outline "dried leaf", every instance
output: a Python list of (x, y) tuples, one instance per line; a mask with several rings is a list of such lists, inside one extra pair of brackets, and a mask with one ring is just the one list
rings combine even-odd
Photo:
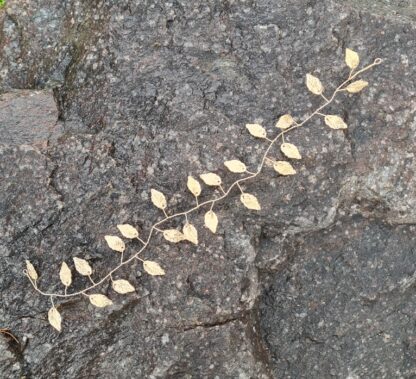
[(301, 156), (296, 146), (290, 143), (283, 143), (281, 146), (281, 150), (284, 155), (289, 158), (294, 159), (301, 159)]
[(167, 229), (169, 230), (164, 230), (163, 233), (164, 238), (170, 242), (177, 243), (182, 241), (186, 238), (185, 237), (179, 230), (173, 229)]
[(290, 114), (285, 114), (280, 117), (275, 126), (278, 128), (283, 129), (283, 130), (288, 128), (294, 124), (294, 120)]
[(310, 74), (307, 74), (306, 77), (306, 83), (307, 87), (313, 94), (320, 95), (323, 93), (324, 89), (324, 88), (322, 85), (322, 84), (318, 78)]
[(151, 190), (151, 200), (154, 205), (158, 208), (161, 209), (165, 209), (167, 206), (167, 202), (165, 197), (164, 194), (159, 191), (152, 189)]
[(224, 164), (231, 172), (236, 173), (242, 173), (246, 172), (247, 169), (245, 164), (242, 162), (238, 160), (232, 160), (224, 162)]
[(201, 186), (199, 182), (191, 176), (188, 176), (187, 185), (188, 188), (191, 193), (196, 197), (198, 197), (201, 193)]
[(216, 174), (212, 173), (204, 173), (206, 174), (201, 174), (200, 177), (206, 185), (213, 186), (217, 186), (221, 185), (222, 182), (220, 177)]
[(325, 124), (331, 128), (334, 129), (346, 129), (347, 127), (347, 125), (342, 118), (336, 115), (326, 115), (324, 118)]
[(204, 217), (205, 225), (212, 233), (216, 233), (217, 228), (218, 224), (218, 219), (215, 213), (211, 210), (207, 212)]
[(109, 247), (113, 250), (121, 253), (124, 252), (125, 248), (125, 245), (123, 241), (120, 237), (116, 236), (107, 235), (106, 234), (105, 239)]
[(345, 52), (345, 61), (347, 65), (350, 69), (354, 69), (358, 67), (360, 61), (358, 53), (348, 48), (347, 48)]
[(76, 271), (80, 274), (84, 276), (88, 276), (92, 274), (92, 269), (88, 262), (85, 260), (80, 258), (74, 257), (73, 259)]
[(57, 330), (60, 332), (61, 330), (61, 325), (62, 319), (60, 314), (58, 310), (54, 307), (53, 307), (49, 309), (48, 314), (48, 320), (51, 326), (52, 326)]
[(296, 173), (296, 171), (290, 163), (285, 161), (277, 161), (275, 162), (274, 162), (273, 166), (276, 172), (277, 172), (281, 175), (287, 176), (290, 175), (295, 175)]
[(250, 134), (258, 138), (266, 138), (267, 134), (266, 130), (260, 125), (258, 124), (246, 124), (246, 128), (247, 128)]
[(192, 224), (188, 223), (186, 223), (183, 228), (183, 232), (185, 239), (195, 244), (196, 246), (198, 243), (198, 234), (197, 230)]
[(123, 235), (123, 237), (131, 239), (138, 238), (139, 234), (138, 230), (136, 228), (129, 224), (118, 224), (117, 227), (122, 235)]
[(241, 202), (249, 209), (255, 210), (259, 210), (262, 208), (261, 207), (257, 199), (254, 195), (247, 193), (243, 193), (240, 197)]
[(62, 262), (61, 268), (59, 273), (60, 279), (64, 286), (69, 287), (72, 282), (72, 273), (66, 262)]
[(112, 282), (112, 286), (115, 292), (116, 291), (117, 293), (124, 294), (136, 291), (135, 290), (135, 289), (128, 281), (123, 279), (118, 279), (120, 280), (115, 280)]
[(106, 296), (101, 294), (92, 294), (88, 296), (91, 303), (92, 304), (95, 306), (100, 308), (112, 305), (112, 301)]
[(27, 273), (32, 280), (35, 281), (38, 279), (38, 275), (34, 267), (29, 260), (26, 260), (26, 267)]
[(363, 89), (368, 86), (368, 82), (363, 80), (359, 80), (349, 84), (346, 88), (346, 90), (350, 93), (357, 93), (361, 91)]
[(143, 262), (143, 267), (146, 272), (152, 276), (165, 275), (165, 271), (162, 269), (158, 263), (151, 261), (147, 261), (147, 260)]

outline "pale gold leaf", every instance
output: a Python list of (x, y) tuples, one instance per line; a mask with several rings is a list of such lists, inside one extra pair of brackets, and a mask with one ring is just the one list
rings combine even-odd
[(212, 233), (216, 233), (218, 223), (218, 219), (215, 213), (211, 210), (205, 214), (204, 219), (205, 225)]
[(324, 89), (324, 88), (322, 84), (318, 78), (310, 74), (307, 74), (306, 77), (306, 83), (307, 87), (312, 93), (316, 95), (320, 95), (323, 93)]
[(357, 93), (364, 89), (364, 88), (368, 86), (368, 82), (363, 80), (359, 80), (349, 84), (346, 88), (346, 90), (350, 93)]
[(84, 276), (88, 276), (92, 274), (92, 269), (88, 262), (85, 260), (80, 258), (74, 257), (73, 259), (76, 271), (80, 274)]
[(197, 245), (198, 243), (198, 234), (197, 230), (192, 224), (188, 223), (186, 223), (183, 228), (183, 234), (185, 237), (185, 239)]
[(249, 209), (254, 210), (260, 210), (261, 208), (257, 198), (253, 195), (248, 193), (242, 193), (240, 197), (241, 202)]
[(166, 240), (170, 242), (177, 243), (182, 241), (186, 238), (185, 237), (179, 230), (173, 229), (168, 229), (163, 231), (163, 235)]
[(151, 261), (147, 261), (147, 260), (143, 262), (143, 267), (145, 271), (149, 274), (153, 276), (165, 275), (165, 271), (162, 269), (158, 263)]
[(161, 209), (165, 209), (167, 206), (167, 202), (165, 197), (163, 193), (154, 189), (151, 189), (151, 199), (152, 203), (158, 208)]
[(88, 296), (91, 303), (92, 304), (95, 306), (100, 308), (112, 305), (112, 301), (106, 296), (101, 294), (92, 294)]
[(296, 171), (290, 163), (285, 161), (277, 161), (275, 162), (274, 162), (273, 166), (276, 172), (277, 172), (281, 175), (287, 176), (290, 175), (295, 175), (296, 173)]
[(258, 124), (246, 124), (246, 128), (247, 128), (250, 134), (258, 138), (265, 138), (267, 137), (267, 133), (265, 129), (260, 125)]
[(216, 174), (212, 173), (204, 173), (206, 174), (201, 174), (200, 177), (206, 185), (213, 186), (217, 186), (221, 185), (222, 182), (220, 177)]
[(38, 275), (34, 267), (30, 261), (28, 260), (26, 260), (26, 267), (27, 273), (32, 280), (36, 281), (38, 279)]
[(113, 250), (121, 253), (124, 252), (125, 248), (125, 245), (122, 239), (119, 237), (117, 236), (107, 235), (104, 237), (109, 247)]
[(122, 235), (123, 235), (123, 237), (130, 239), (138, 238), (139, 234), (138, 230), (136, 228), (129, 224), (118, 224), (117, 227)]
[(116, 291), (117, 293), (124, 294), (136, 291), (135, 290), (135, 289), (128, 281), (123, 279), (118, 279), (120, 280), (115, 280), (112, 282), (112, 286), (115, 292)]
[(345, 61), (347, 65), (350, 69), (354, 69), (358, 67), (360, 61), (358, 53), (348, 48), (347, 48), (345, 52)]
[(284, 155), (289, 158), (294, 159), (301, 159), (301, 156), (296, 146), (290, 143), (283, 143), (281, 146), (281, 150)]
[(61, 330), (61, 325), (62, 319), (60, 314), (58, 310), (54, 307), (53, 307), (49, 309), (48, 314), (48, 320), (51, 326), (52, 326), (57, 330), (60, 332)]
[(278, 128), (283, 129), (283, 130), (288, 128), (294, 124), (294, 120), (290, 114), (285, 114), (280, 117), (275, 126)]
[(72, 283), (72, 273), (66, 262), (62, 262), (61, 268), (59, 273), (60, 279), (63, 285), (67, 287)]
[(331, 128), (334, 129), (346, 129), (347, 127), (347, 125), (342, 118), (336, 115), (326, 115), (324, 118), (325, 124)]
[(196, 197), (198, 197), (201, 193), (201, 186), (199, 182), (191, 176), (188, 176), (187, 185), (188, 188), (191, 193)]
[(245, 164), (242, 162), (238, 160), (231, 160), (229, 161), (225, 161), (224, 164), (231, 172), (236, 173), (242, 173), (246, 172), (247, 169)]

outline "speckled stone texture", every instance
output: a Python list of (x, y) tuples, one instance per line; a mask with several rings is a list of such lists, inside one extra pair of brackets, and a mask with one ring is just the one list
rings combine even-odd
[[(20, 346), (6, 335), (0, 333), (0, 378), (228, 378), (251, 379), (286, 378), (416, 378), (416, 232), (416, 78), (416, 23), (413, 1), (365, 1), (250, 0), (246, 1), (64, 0), (8, 0), (0, 15), (0, 328), (7, 328), (22, 342)], [(240, 159), (254, 170), (266, 146), (248, 135), (243, 126), (248, 122), (261, 122), (273, 136), (275, 119), (287, 111), (299, 118), (318, 106), (321, 100), (307, 92), (303, 80), (308, 72), (320, 77), (328, 92), (349, 74), (342, 57), (347, 46), (359, 52), (365, 65), (380, 56), (385, 63), (363, 76), (371, 85), (359, 95), (341, 95), (328, 112), (342, 115), (349, 125), (348, 131), (331, 131), (317, 118), (286, 138), (298, 146), (304, 158), (295, 164), (298, 176), (281, 178), (270, 168), (245, 188), (259, 198), (263, 210), (251, 213), (239, 204), (237, 191), (215, 208), (221, 222), (214, 236), (203, 227), (203, 211), (190, 217), (199, 230), (200, 245), (166, 243), (160, 236), (154, 238), (144, 257), (159, 261), (168, 273), (162, 278), (148, 277), (138, 263), (116, 274), (134, 284), (138, 291), (126, 296), (115, 294), (107, 283), (101, 289), (115, 304), (99, 311), (82, 298), (68, 300), (58, 305), (64, 320), (60, 335), (47, 324), (48, 299), (37, 296), (22, 273), (25, 259), (30, 259), (41, 274), (39, 285), (46, 290), (62, 291), (57, 272), (62, 261), (82, 256), (93, 265), (95, 279), (115, 265), (120, 257), (106, 246), (103, 235), (116, 233), (115, 224), (127, 222), (137, 226), (144, 237), (161, 213), (148, 201), (151, 187), (164, 192), (169, 200), (169, 212), (188, 209), (194, 200), (186, 189), (186, 176), (213, 170), (229, 185), (237, 177), (225, 171), (223, 160)], [(76, 276), (72, 288), (79, 291), (88, 282)], [(131, 243), (126, 254), (132, 254), (141, 244)], [(210, 198), (214, 191), (204, 188), (202, 199)], [(180, 226), (185, 220), (178, 220), (169, 226)]]

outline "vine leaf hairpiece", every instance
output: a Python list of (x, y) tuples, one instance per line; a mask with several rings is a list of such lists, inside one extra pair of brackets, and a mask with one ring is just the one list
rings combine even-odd
[[(136, 260), (140, 261), (145, 272), (152, 276), (165, 276), (165, 271), (158, 262), (142, 259), (141, 256), (145, 251), (156, 232), (161, 233), (165, 240), (171, 243), (190, 243), (198, 245), (199, 239), (197, 228), (189, 222), (188, 216), (203, 208), (208, 208), (204, 216), (204, 225), (211, 233), (216, 233), (219, 222), (218, 217), (213, 209), (216, 204), (228, 197), (234, 188), (238, 188), (240, 192), (240, 200), (243, 205), (250, 210), (261, 211), (261, 204), (257, 197), (253, 194), (245, 192), (242, 186), (259, 175), (266, 164), (272, 166), (275, 172), (282, 176), (296, 175), (295, 162), (301, 160), (302, 156), (297, 146), (285, 141), (285, 135), (297, 128), (301, 127), (314, 117), (322, 117), (325, 125), (334, 130), (342, 130), (348, 127), (344, 120), (339, 115), (323, 113), (324, 109), (333, 102), (337, 95), (343, 92), (351, 94), (359, 93), (368, 86), (368, 82), (357, 77), (382, 62), (379, 57), (372, 63), (359, 70), (360, 59), (358, 53), (350, 49), (345, 50), (345, 63), (351, 69), (348, 78), (339, 85), (330, 96), (324, 96), (325, 88), (319, 78), (311, 74), (306, 74), (306, 86), (311, 93), (322, 98), (323, 102), (315, 111), (304, 117), (302, 121), (297, 121), (288, 113), (280, 116), (275, 125), (280, 133), (269, 139), (266, 129), (258, 123), (246, 123), (246, 128), (252, 136), (266, 141), (268, 145), (257, 168), (250, 172), (245, 163), (237, 159), (228, 160), (224, 162), (225, 167), (233, 174), (241, 175), (225, 191), (223, 187), (221, 177), (213, 172), (202, 173), (199, 177), (207, 187), (218, 187), (221, 194), (203, 202), (198, 201), (202, 188), (200, 182), (192, 176), (188, 176), (186, 185), (188, 190), (195, 197), (196, 205), (188, 209), (171, 215), (167, 215), (168, 202), (164, 194), (156, 189), (151, 189), (150, 194), (151, 201), (155, 207), (163, 211), (164, 218), (154, 223), (145, 239), (140, 238), (138, 230), (130, 224), (118, 224), (117, 227), (122, 237), (129, 241), (137, 239), (141, 244), (141, 248), (125, 260), (124, 253), (126, 249), (125, 241), (119, 236), (108, 235), (104, 237), (110, 250), (120, 253), (120, 262), (107, 273), (94, 281), (92, 277), (93, 269), (87, 261), (78, 257), (73, 258), (75, 271), (82, 276), (88, 277), (91, 283), (83, 289), (69, 293), (66, 291), (72, 285), (72, 271), (66, 262), (62, 262), (59, 274), (60, 280), (64, 287), (63, 293), (51, 293), (41, 290), (38, 286), (39, 275), (31, 262), (26, 259), (26, 268), (24, 272), (37, 293), (50, 298), (52, 305), (48, 312), (48, 320), (51, 326), (58, 331), (62, 331), (62, 317), (53, 299), (65, 299), (83, 295), (87, 297), (92, 305), (100, 308), (112, 305), (112, 300), (103, 294), (91, 292), (96, 290), (106, 282), (111, 280), (111, 287), (116, 293), (124, 295), (135, 291), (135, 287), (125, 279), (114, 279), (113, 275), (117, 274), (121, 268), (126, 266)], [(185, 222), (182, 231), (178, 229), (161, 229), (166, 222), (182, 218)], [(272, 150), (279, 142), (281, 155), (278, 159), (270, 157)]]

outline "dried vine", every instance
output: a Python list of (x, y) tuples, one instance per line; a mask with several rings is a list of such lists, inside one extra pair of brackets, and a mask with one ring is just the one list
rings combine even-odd
[[(277, 173), (284, 176), (297, 174), (295, 168), (286, 160), (275, 160), (269, 157), (269, 153), (281, 138), (280, 150), (287, 159), (297, 160), (301, 159), (301, 154), (296, 146), (285, 141), (284, 136), (291, 131), (302, 126), (315, 116), (323, 117), (325, 124), (333, 129), (346, 129), (347, 125), (340, 116), (321, 113), (331, 103), (340, 92), (357, 93), (368, 86), (368, 82), (360, 79), (354, 80), (361, 74), (383, 61), (379, 59), (357, 71), (360, 61), (358, 54), (350, 49), (346, 49), (345, 61), (350, 70), (348, 78), (337, 87), (329, 98), (324, 95), (324, 87), (318, 78), (310, 74), (306, 74), (306, 85), (310, 92), (321, 97), (325, 101), (314, 112), (304, 118), (302, 122), (297, 122), (289, 113), (280, 117), (275, 126), (281, 131), (272, 139), (268, 138), (266, 131), (260, 124), (247, 124), (246, 127), (252, 136), (265, 140), (268, 144), (258, 168), (255, 172), (248, 171), (246, 166), (242, 161), (234, 160), (223, 162), (228, 170), (234, 173), (248, 174), (231, 184), (227, 190), (223, 188), (221, 179), (216, 173), (207, 173), (200, 175), (200, 179), (208, 186), (218, 187), (223, 195), (200, 203), (198, 198), (202, 190), (200, 183), (194, 177), (188, 176), (187, 187), (195, 198), (196, 205), (188, 210), (171, 215), (166, 213), (167, 203), (165, 196), (157, 190), (151, 189), (151, 201), (155, 206), (163, 211), (164, 218), (153, 224), (146, 239), (140, 238), (137, 229), (131, 225), (125, 224), (117, 226), (122, 236), (128, 240), (135, 239), (141, 242), (142, 248), (128, 259), (124, 259), (125, 243), (120, 237), (111, 235), (105, 236), (106, 241), (110, 249), (120, 253), (120, 263), (99, 280), (95, 282), (91, 277), (93, 270), (87, 261), (77, 257), (73, 258), (75, 269), (80, 275), (88, 277), (92, 284), (80, 291), (68, 293), (68, 288), (72, 282), (72, 272), (67, 264), (63, 262), (59, 273), (61, 281), (64, 286), (63, 293), (49, 293), (42, 290), (37, 285), (38, 275), (33, 265), (27, 260), (25, 273), (33, 287), (40, 294), (51, 298), (52, 306), (48, 313), (48, 320), (53, 327), (61, 332), (62, 318), (54, 302), (56, 298), (68, 298), (83, 295), (87, 297), (94, 306), (103, 307), (113, 304), (111, 300), (104, 294), (90, 292), (110, 279), (114, 291), (121, 294), (125, 294), (136, 291), (132, 284), (123, 279), (113, 279), (113, 274), (123, 267), (136, 260), (142, 261), (144, 271), (153, 276), (164, 275), (166, 271), (156, 262), (142, 259), (140, 255), (145, 251), (155, 233), (162, 233), (165, 239), (175, 244), (185, 240), (198, 245), (198, 231), (188, 220), (188, 215), (202, 208), (209, 208), (204, 217), (205, 226), (213, 233), (217, 231), (218, 219), (213, 209), (215, 204), (228, 197), (232, 189), (236, 187), (241, 191), (240, 199), (244, 206), (252, 210), (260, 210), (261, 206), (257, 198), (252, 194), (244, 192), (240, 184), (255, 178), (261, 173), (266, 162), (270, 162)], [(185, 217), (185, 224), (182, 230), (174, 229), (160, 229), (164, 223), (179, 217)]]

